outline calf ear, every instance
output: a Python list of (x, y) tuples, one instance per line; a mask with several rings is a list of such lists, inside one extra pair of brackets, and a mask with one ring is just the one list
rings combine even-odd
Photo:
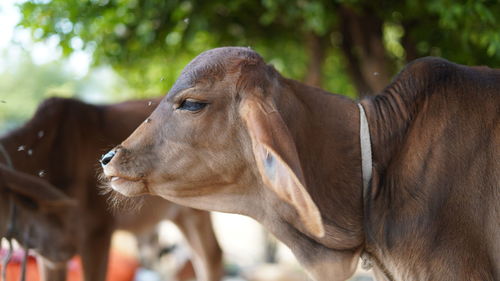
[(302, 222), (307, 230), (312, 234), (321, 238), (324, 234), (324, 230), (320, 213), (316, 205), (311, 198), (305, 187), (305, 182), (298, 155), (293, 139), (287, 127), (272, 101), (252, 97), (243, 100), (240, 109), (240, 115), (246, 124), (252, 143), (253, 152), (259, 172), (266, 186), (274, 191), (280, 198), (293, 206), (298, 213)]
[(58, 210), (76, 206), (76, 202), (46, 181), (31, 175), (24, 173), (15, 171), (4, 167), (0, 167), (0, 180), (3, 186), (12, 193), (15, 200), (24, 206), (39, 211)]

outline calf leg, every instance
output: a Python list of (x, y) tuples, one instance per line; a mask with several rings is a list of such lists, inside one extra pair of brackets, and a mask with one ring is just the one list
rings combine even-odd
[(80, 253), (82, 262), (84, 277), (84, 281), (104, 281), (106, 278), (109, 254), (110, 243), (111, 241), (112, 229), (104, 228), (97, 229), (99, 230), (83, 234), (80, 244)]
[(51, 262), (44, 258), (38, 255), (37, 259), (40, 276), (42, 281), (65, 281), (67, 276), (67, 263), (65, 262), (59, 263), (55, 263)]
[(210, 215), (208, 212), (191, 209), (187, 208), (183, 208), (172, 221), (176, 224), (184, 235), (192, 250), (192, 259), (198, 281), (220, 281), (223, 275), (222, 252), (217, 240), (214, 232)]

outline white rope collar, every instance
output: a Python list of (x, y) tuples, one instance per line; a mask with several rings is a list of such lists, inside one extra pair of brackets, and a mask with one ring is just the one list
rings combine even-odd
[(372, 156), (371, 141), (368, 122), (367, 119), (366, 114), (362, 105), (359, 102), (358, 104), (360, 115), (360, 138), (361, 154), (362, 168), (363, 190), (363, 198), (367, 199), (368, 193), (368, 189), (369, 183), (372, 177)]
[[(358, 102), (360, 121), (360, 142), (361, 154), (362, 170), (363, 192), (363, 202), (367, 199), (368, 195), (369, 184), (372, 177), (372, 160), (371, 141), (368, 122), (367, 119), (366, 114), (362, 105)], [(367, 252), (363, 250), (361, 256), (362, 263), (361, 265), (363, 269), (368, 270), (372, 268), (373, 264), (371, 257)]]

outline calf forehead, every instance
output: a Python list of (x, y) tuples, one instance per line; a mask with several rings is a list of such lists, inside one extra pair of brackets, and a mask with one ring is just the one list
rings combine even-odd
[(263, 63), (263, 59), (254, 51), (249, 48), (237, 47), (225, 47), (209, 50), (202, 53), (194, 59), (186, 66), (177, 80), (167, 95), (171, 97), (185, 89), (192, 87), (197, 83), (202, 82), (206, 82), (211, 83), (223, 80), (226, 74), (234, 72), (239, 70), (238, 66), (243, 62), (256, 64), (259, 63)]

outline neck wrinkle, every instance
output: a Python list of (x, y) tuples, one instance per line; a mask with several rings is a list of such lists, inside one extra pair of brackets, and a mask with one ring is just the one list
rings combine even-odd
[(402, 95), (398, 93), (401, 88), (399, 84), (393, 84), (382, 93), (376, 96), (363, 99), (361, 102), (365, 109), (368, 121), (372, 144), (373, 163), (378, 172), (385, 170), (400, 147), (409, 128), (412, 120), (416, 113), (417, 109), (417, 96), (412, 94)]
[[(369, 124), (372, 141), (373, 162), (375, 167), (378, 172), (385, 170), (401, 146), (408, 130), (417, 113), (427, 99), (428, 94), (425, 94), (430, 86), (434, 84), (441, 79), (435, 75), (430, 75), (429, 66), (423, 61), (415, 61), (402, 70), (394, 79), (392, 83), (388, 86), (380, 93), (376, 95), (362, 99), (361, 103), (364, 107), (366, 112)], [(442, 67), (440, 62), (438, 67)]]

